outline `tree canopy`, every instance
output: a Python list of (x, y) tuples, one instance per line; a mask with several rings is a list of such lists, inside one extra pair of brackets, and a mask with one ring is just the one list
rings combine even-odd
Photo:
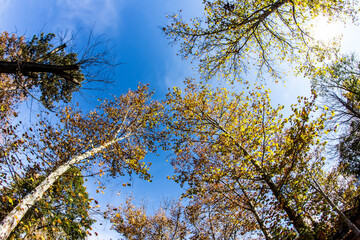
[[(262, 93), (259, 87), (248, 94), (243, 93), (237, 94), (229, 92), (225, 89), (200, 89), (190, 84), (183, 97), (179, 89), (169, 95), (169, 102), (172, 111), (171, 115), (174, 120), (169, 121), (170, 127), (175, 135), (175, 151), (177, 155), (173, 162), (177, 174), (176, 181), (189, 184), (189, 194), (201, 195), (214, 191), (214, 194), (221, 192), (229, 193), (235, 190), (239, 197), (245, 198), (244, 194), (253, 195), (259, 206), (271, 206), (271, 202), (279, 209), (276, 213), (270, 209), (258, 207), (266, 214), (266, 219), (275, 225), (271, 225), (269, 230), (282, 236), (300, 236), (305, 239), (314, 239), (315, 232), (308, 224), (307, 216), (315, 215), (316, 208), (314, 204), (308, 204), (309, 198), (304, 199), (299, 196), (308, 196), (312, 190), (307, 186), (312, 162), (310, 149), (321, 143), (315, 138), (324, 127), (322, 118), (310, 122), (311, 113), (314, 107), (314, 102), (305, 101), (304, 108), (293, 108), (294, 114), (288, 118), (282, 119), (280, 114), (281, 106), (274, 109), (270, 106), (267, 89)], [(281, 218), (293, 225), (294, 230), (283, 228)], [(261, 227), (263, 219), (252, 218)], [(250, 202), (241, 203), (240, 199), (239, 205), (250, 204)], [(302, 209), (300, 213), (294, 209)], [(279, 220), (273, 222), (272, 218)]]
[(311, 20), (321, 15), (337, 20), (356, 16), (355, 1), (326, 1), (322, 0), (310, 1), (273, 0), (269, 1), (253, 0), (249, 1), (231, 0), (204, 0), (204, 17), (198, 17), (188, 22), (182, 19), (180, 14), (170, 16), (172, 23), (163, 28), (167, 37), (175, 42), (180, 42), (180, 55), (200, 60), (200, 71), (207, 77), (212, 77), (218, 73), (222, 76), (230, 76), (234, 74), (242, 73), (250, 68), (250, 65), (255, 64), (255, 70), (267, 72), (276, 77), (280, 76), (277, 65), (285, 61), (296, 62), (301, 61), (300, 66), (312, 65), (314, 61), (323, 59), (328, 49), (315, 41), (309, 29)]
[[(213, 88), (209, 86), (195, 84), (188, 80), (186, 91), (176, 88), (168, 93), (167, 103), (169, 107), (167, 114), (167, 124), (172, 148), (175, 153), (172, 163), (176, 174), (170, 178), (184, 186), (185, 192), (182, 197), (190, 199), (185, 207), (175, 202), (172, 206), (177, 211), (167, 211), (162, 208), (153, 215), (148, 214), (144, 207), (137, 208), (128, 200), (125, 205), (116, 208), (110, 207), (110, 215), (115, 229), (129, 239), (152, 239), (152, 231), (158, 231), (164, 239), (173, 238), (182, 239), (180, 235), (176, 235), (176, 225), (189, 239), (239, 239), (254, 236), (267, 239), (297, 238), (306, 239), (330, 239), (345, 227), (338, 223), (343, 221), (355, 234), (359, 234), (359, 230), (350, 219), (350, 215), (343, 212), (349, 208), (358, 209), (357, 200), (359, 192), (353, 181), (343, 182), (337, 170), (330, 172), (323, 171), (325, 160), (322, 152), (325, 144), (319, 139), (325, 130), (325, 114), (315, 117), (315, 95), (313, 99), (300, 98), (298, 104), (292, 106), (293, 114), (286, 118), (281, 115), (282, 106), (273, 109), (270, 104), (269, 91), (257, 86), (248, 92), (235, 93), (223, 88)], [(164, 219), (160, 222), (154, 219)]]
[[(148, 85), (138, 84), (136, 90), (130, 90), (109, 99), (99, 99), (99, 105), (88, 111), (70, 104), (59, 109), (57, 102), (69, 103), (74, 92), (80, 90), (85, 82), (90, 80), (87, 70), (111, 63), (100, 59), (105, 54), (92, 45), (82, 53), (71, 50), (65, 42), (57, 42), (54, 34), (40, 34), (28, 39), (3, 32), (0, 37), (0, 239), (86, 239), (95, 220), (90, 209), (99, 212), (99, 202), (90, 197), (84, 183), (87, 178), (96, 178), (96, 192), (102, 192), (107, 186), (108, 179), (125, 186), (134, 175), (151, 183), (150, 161), (144, 157), (160, 148), (166, 151), (174, 171), (168, 178), (181, 186), (183, 190), (180, 199), (163, 202), (157, 210), (151, 211), (144, 205), (136, 206), (133, 196), (116, 205), (109, 205), (104, 217), (111, 222), (112, 228), (127, 239), (268, 239), (360, 239), (359, 136), (359, 61), (352, 55), (338, 57), (338, 42), (327, 46), (311, 38), (311, 20), (319, 16), (345, 21), (356, 20), (355, 0), (306, 1), (290, 0), (203, 0), (204, 16), (186, 22), (180, 15), (172, 15), (170, 24), (162, 29), (169, 39), (180, 42), (180, 55), (198, 61), (201, 79), (186, 78), (183, 87), (171, 87), (162, 101), (154, 99)], [(260, 74), (269, 74), (277, 79), (282, 62), (289, 63), (293, 70), (313, 79), (310, 97), (299, 96), (286, 113), (285, 106), (272, 104), (270, 89), (246, 79), (238, 83), (233, 81), (252, 67)], [(16, 107), (31, 97), (38, 99), (44, 106), (41, 113), (24, 124), (18, 117)], [(333, 164), (328, 157), (328, 133), (338, 137), (336, 144), (337, 162)], [(214, 75), (225, 81), (214, 82), (215, 87), (209, 84)], [(322, 107), (321, 100), (328, 106)]]
[(18, 37), (14, 34), (11, 35), (6, 32), (2, 32), (0, 39), (0, 69), (1, 77), (9, 80), (2, 81), (4, 85), (1, 91), (3, 95), (14, 95), (27, 97), (37, 89), (41, 92), (40, 100), (44, 106), (48, 108), (52, 107), (54, 101), (56, 102), (60, 101), (69, 102), (74, 91), (78, 91), (84, 79), (84, 75), (81, 70), (82, 63), (78, 58), (76, 53), (71, 52), (67, 53), (65, 43), (55, 47), (52, 43), (56, 34), (46, 34), (42, 33), (38, 36), (34, 35), (32, 39), (27, 42), (24, 36)]

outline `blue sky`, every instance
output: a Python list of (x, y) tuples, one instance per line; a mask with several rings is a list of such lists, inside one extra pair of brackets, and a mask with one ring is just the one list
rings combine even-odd
[[(150, 88), (156, 90), (156, 98), (163, 98), (169, 87), (177, 86), (181, 84), (185, 77), (194, 76), (191, 65), (187, 62), (182, 61), (176, 54), (176, 46), (171, 46), (159, 28), (167, 23), (166, 14), (176, 13), (181, 8), (185, 20), (202, 14), (201, 0), (82, 0), (75, 1), (67, 0), (0, 0), (0, 30), (28, 36), (42, 32), (78, 32), (74, 43), (82, 45), (93, 28), (94, 38), (99, 37), (104, 40), (108, 39), (113, 47), (112, 53), (121, 64), (115, 70), (113, 79), (114, 84), (106, 86), (106, 91), (86, 91), (74, 98), (84, 109), (92, 109), (96, 104), (96, 98), (108, 98), (114, 95), (120, 95), (130, 88), (135, 88), (138, 83), (150, 83)], [(133, 187), (118, 187), (120, 181), (115, 181), (110, 188), (114, 191), (107, 191), (105, 195), (94, 194), (95, 189), (90, 180), (88, 186), (92, 198), (101, 199), (100, 204), (105, 207), (107, 203), (116, 204), (124, 200), (126, 194), (134, 194), (137, 200), (145, 199), (149, 204), (150, 209), (156, 206), (161, 199), (168, 197), (177, 197), (181, 189), (174, 183), (166, 180), (166, 176), (171, 174), (171, 168), (165, 160), (166, 155), (161, 153), (160, 157), (152, 156), (147, 157), (154, 163), (150, 171), (154, 176), (153, 183), (146, 183), (134, 178)], [(273, 103), (289, 105), (295, 102), (298, 95), (309, 95), (309, 81), (302, 79), (298, 79), (289, 76), (285, 84), (269, 84), (272, 90)], [(345, 52), (358, 51), (352, 47), (360, 42), (359, 28), (349, 27), (345, 30), (343, 39)], [(101, 227), (99, 223), (94, 228), (99, 234), (98, 238), (93, 237), (90, 239), (117, 239), (120, 235), (109, 230), (110, 224), (105, 222)], [(336, 29), (343, 30), (343, 26)], [(120, 190), (121, 194), (117, 195)]]
[[(82, 0), (78, 1), (62, 0), (53, 1), (45, 0), (0, 0), (0, 30), (30, 37), (41, 32), (65, 33), (78, 32), (74, 43), (76, 47), (82, 47), (92, 30), (95, 38), (99, 37), (103, 40), (108, 40), (117, 62), (121, 63), (115, 70), (113, 78), (113, 84), (103, 87), (106, 91), (83, 91), (74, 97), (83, 109), (90, 110), (94, 108), (97, 103), (97, 98), (110, 98), (114, 95), (119, 95), (125, 92), (130, 88), (135, 89), (138, 83), (150, 83), (150, 88), (155, 90), (157, 99), (163, 97), (169, 87), (177, 86), (184, 80), (185, 76), (192, 76), (191, 66), (176, 56), (176, 48), (170, 46), (160, 29), (167, 21), (166, 14), (176, 13), (180, 9), (187, 9), (186, 16), (193, 17), (201, 14), (201, 2), (172, 0)], [(109, 179), (108, 191), (104, 194), (95, 194), (96, 186), (93, 179), (89, 180), (87, 184), (90, 196), (98, 200), (104, 210), (107, 203), (115, 205), (125, 200), (126, 195), (133, 194), (138, 202), (145, 200), (149, 205), (149, 210), (157, 208), (159, 201), (168, 198), (177, 198), (180, 193), (180, 187), (165, 178), (170, 174), (172, 169), (169, 163), (165, 161), (167, 155), (161, 153), (159, 157), (154, 155), (148, 156), (147, 160), (153, 162), (151, 172), (154, 176), (152, 184), (139, 180), (134, 175), (133, 186), (124, 188), (121, 183), (128, 182), (128, 178), (117, 180)], [(119, 234), (110, 230), (110, 223), (102, 221), (98, 216), (99, 221), (93, 228), (99, 234), (98, 238), (93, 235), (90, 239), (117, 239)], [(21, 108), (23, 112), (23, 118), (28, 118), (27, 108)]]

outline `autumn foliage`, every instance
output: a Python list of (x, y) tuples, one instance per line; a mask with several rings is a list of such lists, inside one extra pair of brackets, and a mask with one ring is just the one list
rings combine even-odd
[[(312, 38), (309, 28), (310, 19), (323, 15), (331, 19), (356, 20), (354, 1), (300, 1), (280, 0), (274, 1), (204, 0), (204, 16), (186, 22), (180, 15), (170, 15), (170, 22), (163, 30), (168, 38), (180, 44), (179, 55), (198, 61), (201, 80), (186, 78), (183, 87), (172, 87), (162, 101), (154, 100), (148, 85), (139, 84), (137, 88), (110, 99), (99, 99), (99, 105), (91, 111), (68, 105), (60, 109), (54, 107), (57, 102), (68, 103), (86, 80), (83, 67), (102, 61), (79, 59), (77, 53), (68, 51), (65, 43), (55, 44), (55, 34), (41, 34), (30, 39), (3, 32), (0, 37), (0, 239), (86, 239), (91, 233), (94, 220), (91, 210), (99, 208), (99, 201), (89, 197), (84, 181), (92, 177), (97, 178), (97, 192), (104, 192), (108, 178), (127, 186), (127, 179), (135, 175), (151, 183), (150, 163), (145, 156), (160, 149), (167, 151), (174, 173), (167, 178), (179, 184), (184, 189), (180, 199), (163, 202), (157, 210), (149, 210), (145, 204), (137, 206), (133, 197), (126, 198), (124, 203), (109, 207), (102, 215), (111, 222), (113, 229), (126, 239), (268, 239), (358, 239), (360, 235), (358, 214), (360, 210), (359, 165), (359, 63), (353, 55), (340, 57), (337, 53), (338, 45), (325, 46)], [(294, 64), (296, 73), (312, 78), (311, 97), (299, 97), (287, 112), (282, 105), (274, 106), (271, 102), (271, 90), (259, 84), (238, 77), (254, 66), (260, 76), (280, 77), (278, 66), (285, 61)], [(38, 100), (46, 109), (27, 126), (18, 119), (17, 107), (30, 97)], [(329, 169), (329, 134), (340, 137), (335, 149), (337, 161)], [(212, 86), (210, 82), (215, 75), (221, 80)], [(318, 107), (323, 98), (329, 106)]]

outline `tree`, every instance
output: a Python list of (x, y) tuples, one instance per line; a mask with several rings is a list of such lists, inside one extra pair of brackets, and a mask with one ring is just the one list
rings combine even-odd
[(311, 184), (312, 187), (316, 189), (317, 192), (321, 194), (321, 195), (332, 208), (339, 216), (340, 219), (347, 225), (350, 230), (351, 228), (352, 233), (357, 240), (360, 236), (360, 231), (356, 225), (344, 214), (344, 212), (339, 209), (336, 205), (323, 190), (321, 186), (319, 184), (315, 179), (311, 178), (313, 184)]
[(213, 239), (236, 239), (240, 236), (245, 237), (251, 235), (258, 236), (260, 230), (266, 239), (274, 239), (265, 224), (265, 213), (263, 204), (265, 199), (266, 192), (264, 188), (259, 192), (251, 190), (246, 184), (250, 184), (246, 180), (242, 179), (237, 179), (232, 181), (227, 178), (220, 178), (215, 182), (208, 181), (201, 186), (207, 190), (189, 195), (191, 198), (191, 202), (187, 207), (187, 215), (191, 224), (196, 227), (195, 235), (211, 235)]
[(358, 148), (360, 139), (359, 139), (360, 105), (360, 84), (359, 80), (360, 74), (360, 62), (356, 59), (355, 55), (350, 55), (348, 56), (341, 56), (335, 61), (326, 65), (313, 74), (313, 78), (312, 82), (313, 86), (320, 94), (323, 98), (326, 105), (325, 109), (333, 112), (334, 118), (330, 124), (339, 124), (341, 128), (339, 142), (337, 146), (343, 173), (352, 174), (359, 177), (359, 172), (359, 155)]
[(360, 136), (359, 121), (352, 121), (348, 131), (344, 133), (344, 135), (340, 138), (340, 142), (338, 144), (338, 148), (340, 160), (341, 170), (343, 173), (353, 175), (359, 179), (360, 177)]
[(187, 235), (187, 231), (183, 217), (182, 207), (179, 202), (164, 205), (170, 205), (169, 207), (163, 206), (152, 215), (149, 215), (146, 210), (146, 206), (136, 207), (132, 202), (133, 198), (127, 198), (126, 203), (117, 207), (110, 206), (108, 210), (105, 214), (105, 217), (109, 219), (114, 226), (111, 228), (122, 234), (127, 239), (142, 239), (147, 240), (170, 239), (184, 239)]
[(102, 41), (97, 40), (93, 41), (90, 34), (88, 45), (81, 51), (78, 51), (78, 54), (72, 51), (63, 40), (56, 41), (56, 37), (54, 33), (34, 35), (30, 40), (26, 41), (24, 36), (18, 37), (14, 34), (3, 32), (0, 37), (0, 67), (1, 89), (0, 94), (1, 106), (1, 112), (10, 107), (9, 103), (13, 103), (31, 96), (37, 100), (36, 90), (40, 92), (39, 100), (46, 108), (50, 109), (54, 107), (54, 102), (63, 102), (68, 103), (71, 99), (73, 93), (79, 90), (84, 82), (100, 81), (107, 82), (104, 77), (103, 80), (98, 79), (102, 73), (105, 78), (104, 69), (114, 65), (108, 55), (109, 53)]
[[(179, 201), (169, 201), (161, 205), (153, 214), (149, 214), (145, 205), (143, 203), (140, 207), (136, 207), (133, 202), (133, 198), (128, 198), (126, 203), (116, 207), (110, 205), (105, 215), (113, 224), (112, 228), (121, 234), (127, 239), (228, 239), (232, 240), (252, 238), (257, 237), (261, 239), (259, 226), (263, 228), (279, 221), (279, 209), (273, 209), (272, 216), (266, 215), (267, 205), (260, 206), (258, 205), (245, 204), (251, 199), (253, 204), (256, 200), (256, 196), (251, 198), (251, 192), (239, 191), (238, 193), (235, 185), (234, 188), (228, 191), (214, 191), (211, 189), (203, 193), (198, 193), (191, 195), (191, 199), (184, 205)], [(339, 239), (344, 237), (348, 233), (349, 229), (345, 223), (340, 219), (335, 221), (335, 225), (326, 227), (330, 222), (336, 218), (333, 214), (320, 216), (311, 216), (321, 218), (317, 221), (312, 223), (316, 225), (317, 231), (316, 239)], [(351, 187), (346, 189), (346, 191), (337, 185), (339, 172), (335, 170), (330, 173), (324, 173), (323, 183), (326, 187), (322, 194), (328, 198), (330, 192), (339, 194), (337, 198), (333, 193), (331, 197), (335, 199), (342, 196), (346, 196), (345, 202), (343, 201), (349, 209), (356, 204), (354, 202), (354, 196), (358, 196), (360, 189), (354, 190), (354, 185), (350, 184)], [(265, 239), (291, 238), (291, 234), (279, 234), (279, 229), (272, 229), (271, 233), (262, 229), (262, 232)], [(320, 208), (327, 208), (327, 205), (319, 205)], [(255, 209), (257, 213), (251, 216), (250, 212), (254, 212)], [(357, 216), (358, 209), (352, 215)], [(255, 221), (264, 222), (258, 225)], [(315, 197), (314, 201), (322, 201)], [(321, 209), (323, 213), (328, 209)], [(222, 185), (218, 183), (212, 185)], [(243, 199), (245, 195), (248, 199)], [(355, 235), (351, 236), (355, 239)], [(256, 221), (254, 220), (257, 215)]]
[(113, 224), (112, 228), (121, 234), (127, 239), (206, 239), (237, 239), (238, 235), (244, 233), (248, 229), (253, 228), (253, 224), (245, 225), (238, 224), (245, 215), (238, 214), (228, 208), (221, 207), (222, 202), (209, 202), (204, 199), (200, 199), (195, 196), (196, 199), (192, 199), (186, 206), (182, 206), (181, 201), (173, 201), (162, 204), (153, 214), (149, 214), (144, 204), (139, 207), (134, 206), (132, 198), (128, 198), (125, 204), (115, 207), (111, 206), (105, 215)]
[(68, 102), (71, 98), (72, 93), (78, 90), (84, 80), (84, 75), (80, 69), (82, 62), (78, 60), (76, 53), (66, 53), (66, 44), (62, 44), (54, 48), (52, 43), (56, 35), (51, 33), (46, 35), (42, 32), (39, 36), (35, 36), (27, 43), (24, 36), (18, 37), (14, 34), (10, 36), (7, 32), (3, 32), (0, 37), (0, 71), (3, 82), (7, 84), (2, 89), (2, 94), (13, 94), (26, 97), (30, 94), (32, 90), (37, 89), (41, 90), (41, 95), (40, 99), (43, 105), (48, 108), (52, 107), (53, 102), (63, 101)]
[[(20, 200), (18, 205), (2, 220), (0, 231), (0, 238), (6, 239), (30, 209), (36, 204), (61, 176), (74, 166), (81, 168), (85, 167), (90, 170), (94, 166), (98, 166), (97, 172), (101, 176), (108, 172), (112, 177), (135, 173), (146, 180), (150, 180), (149, 167), (143, 160), (147, 152), (156, 150), (155, 141), (159, 140), (162, 136), (158, 129), (158, 122), (162, 114), (162, 105), (158, 102), (150, 100), (151, 94), (146, 86), (139, 86), (136, 91), (131, 91), (111, 101), (106, 100), (95, 110), (84, 116), (80, 111), (76, 111), (66, 107), (61, 116), (61, 122), (55, 127), (45, 122), (40, 122), (39, 129), (33, 134), (26, 132), (22, 135), (27, 144), (27, 148), (17, 148), (17, 152), (23, 150), (25, 159), (29, 158), (32, 162), (49, 168), (49, 174), (35, 187), (33, 191)], [(22, 157), (13, 155), (14, 159)]]
[[(173, 132), (172, 145), (176, 155), (172, 162), (177, 174), (172, 178), (183, 185), (187, 185), (187, 196), (201, 197), (207, 195), (216, 201), (221, 202), (228, 198), (227, 206), (236, 205), (235, 209), (241, 209), (248, 212), (251, 217), (243, 220), (252, 222), (256, 226), (255, 231), (261, 231), (266, 238), (287, 238), (299, 236), (303, 239), (317, 239), (321, 236), (326, 236), (334, 226), (336, 218), (329, 202), (311, 183), (311, 179), (322, 180), (322, 175), (327, 176), (321, 169), (324, 164), (324, 159), (319, 153), (323, 146), (318, 138), (324, 130), (325, 115), (312, 119), (311, 113), (315, 111), (315, 100), (300, 99), (299, 103), (303, 102), (301, 107), (292, 106), (293, 114), (286, 118), (281, 115), (281, 106), (275, 109), (271, 107), (267, 89), (263, 92), (261, 87), (255, 87), (253, 91), (238, 94), (232, 93), (224, 88), (213, 89), (202, 85), (198, 86), (189, 82), (184, 94), (177, 88), (168, 94), (169, 114), (168, 128)], [(327, 220), (323, 221), (316, 220), (321, 216)], [(342, 205), (339, 201), (335, 205)]]
[(360, 86), (359, 82), (360, 70), (360, 62), (356, 59), (355, 55), (345, 55), (338, 58), (332, 62), (323, 66), (322, 68), (312, 74), (312, 82), (313, 88), (315, 88), (325, 100), (327, 102), (327, 106), (331, 111), (335, 111), (336, 117), (341, 123), (350, 125), (352, 121), (359, 121), (360, 117), (359, 107), (360, 95)]
[(208, 193), (192, 195), (191, 199), (183, 210), (187, 225), (186, 225), (189, 232), (190, 239), (232, 239), (245, 238), (252, 235), (248, 233), (256, 234), (257, 226), (252, 219), (248, 212), (244, 211), (243, 206), (237, 206), (236, 201), (232, 201), (228, 197), (231, 195), (224, 194), (210, 190)]
[[(321, 61), (326, 55), (327, 50), (324, 46), (314, 43), (308, 28), (311, 19), (323, 15), (330, 19), (342, 19), (348, 16), (355, 16), (356, 12), (353, 1), (342, 0), (338, 1), (313, 0), (309, 1), (274, 0), (270, 1), (253, 0), (249, 1), (231, 0), (204, 0), (204, 17), (196, 18), (187, 24), (179, 15), (171, 15), (172, 23), (163, 28), (167, 37), (181, 43), (180, 53), (184, 58), (192, 57), (200, 61), (200, 71), (207, 77), (211, 77), (216, 74), (228, 76), (246, 71), (250, 64), (256, 64), (256, 69), (263, 68), (273, 76), (279, 76), (275, 66), (286, 61), (295, 62), (299, 60), (305, 65), (317, 60)], [(316, 50), (314, 57), (309, 53)]]
[[(90, 201), (86, 189), (83, 185), (83, 178), (79, 169), (73, 167), (54, 183), (52, 187), (46, 193), (43, 198), (31, 207), (19, 224), (10, 235), (8, 239), (38, 239), (43, 237), (54, 239), (84, 239), (91, 225), (94, 221), (89, 217)], [(0, 219), (2, 220), (13, 208), (16, 205), (42, 181), (44, 180), (45, 176), (41, 176), (36, 169), (28, 168), (24, 176), (16, 181), (10, 187), (3, 187), (1, 191), (1, 206)]]

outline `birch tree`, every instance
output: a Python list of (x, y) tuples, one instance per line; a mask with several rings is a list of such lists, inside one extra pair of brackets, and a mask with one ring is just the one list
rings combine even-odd
[(23, 140), (27, 146), (26, 155), (32, 162), (46, 166), (50, 170), (48, 175), (35, 187), (33, 191), (20, 200), (14, 208), (2, 221), (0, 227), (0, 239), (6, 239), (28, 211), (36, 204), (61, 176), (71, 168), (75, 166), (81, 169), (86, 168), (95, 171), (101, 176), (107, 174), (111, 176), (121, 176), (127, 174), (139, 174), (141, 178), (151, 181), (148, 171), (149, 165), (143, 161), (147, 151), (154, 151), (156, 147), (155, 143), (160, 137), (157, 124), (162, 113), (162, 106), (159, 102), (151, 101), (147, 86), (139, 86), (136, 91), (131, 91), (111, 101), (106, 100), (95, 110), (85, 115), (68, 107), (62, 113), (60, 123), (53, 127), (49, 123), (43, 122), (39, 123), (38, 129), (31, 129), (34, 133), (27, 132), (23, 133)]
[[(61, 176), (45, 194), (43, 198), (32, 206), (9, 236), (9, 239), (38, 239), (42, 238), (53, 239), (84, 239), (91, 228), (91, 224), (95, 221), (88, 216), (91, 202), (84, 186), (83, 176), (78, 168), (73, 167)], [(20, 200), (33, 190), (44, 178), (40, 169), (27, 167), (25, 174), (21, 176), (9, 186), (1, 189), (0, 218), (1, 220), (18, 204)]]

